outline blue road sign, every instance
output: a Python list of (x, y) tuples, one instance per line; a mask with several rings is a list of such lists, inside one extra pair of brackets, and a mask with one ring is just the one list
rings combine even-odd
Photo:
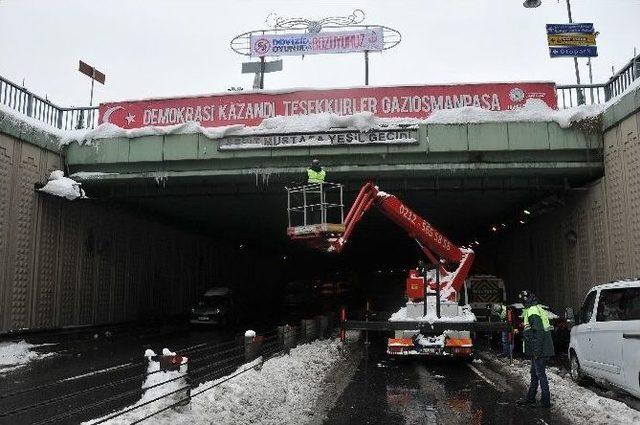
[(597, 57), (598, 55), (596, 46), (569, 46), (565, 47), (549, 47), (549, 50), (551, 58), (560, 57)]
[(572, 33), (589, 34), (594, 34), (594, 28), (593, 23), (571, 23), (569, 24), (546, 24), (547, 35), (550, 35)]

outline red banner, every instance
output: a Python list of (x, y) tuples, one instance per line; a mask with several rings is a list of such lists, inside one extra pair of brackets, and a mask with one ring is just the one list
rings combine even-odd
[(491, 110), (506, 110), (520, 107), (530, 98), (542, 99), (551, 108), (557, 108), (555, 84), (548, 82), (522, 82), (518, 83), (503, 83), (419, 86), (376, 87), (235, 93), (179, 98), (154, 99), (100, 104), (99, 123), (109, 122), (128, 129), (149, 126), (163, 126), (195, 121), (206, 127), (212, 127), (242, 124), (249, 126), (259, 125), (263, 119), (276, 116), (304, 115), (326, 112), (345, 115), (368, 111), (381, 118), (427, 118), (434, 110), (473, 106)]

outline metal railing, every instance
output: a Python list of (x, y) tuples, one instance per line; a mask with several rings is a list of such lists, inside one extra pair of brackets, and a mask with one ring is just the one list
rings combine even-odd
[(341, 184), (324, 182), (325, 183), (310, 183), (305, 185), (294, 187), (286, 187), (287, 193), (287, 203), (288, 223), (289, 227), (296, 226), (306, 226), (310, 224), (324, 224), (331, 223), (342, 224), (344, 220), (343, 185)]
[(0, 76), (0, 103), (21, 113), (58, 129), (66, 130), (86, 128), (94, 128), (96, 124), (98, 107), (70, 107), (68, 108), (60, 107), (20, 86)]
[[(0, 76), (0, 103), (55, 128), (66, 130), (85, 128), (95, 128), (98, 117), (98, 107), (60, 107), (20, 86)], [(605, 83), (597, 84), (573, 84), (556, 86), (558, 104), (558, 108), (567, 108), (583, 104), (598, 104), (606, 102), (624, 92), (631, 83), (640, 77), (640, 55), (636, 55)]]
[(624, 66), (605, 83), (599, 84), (580, 84), (560, 85), (556, 86), (558, 102), (558, 108), (567, 108), (583, 104), (597, 104), (606, 102), (624, 92), (636, 79), (640, 78), (640, 55), (636, 55)]

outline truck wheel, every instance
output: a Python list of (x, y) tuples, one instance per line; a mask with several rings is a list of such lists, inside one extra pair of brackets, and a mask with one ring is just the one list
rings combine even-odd
[(578, 385), (583, 386), (586, 384), (586, 378), (582, 372), (578, 358), (576, 354), (572, 351), (570, 361), (570, 375), (572, 380)]

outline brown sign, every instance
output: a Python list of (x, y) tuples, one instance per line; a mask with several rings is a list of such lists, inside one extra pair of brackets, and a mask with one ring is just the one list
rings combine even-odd
[(595, 34), (557, 34), (553, 35), (548, 35), (548, 46), (589, 46), (596, 45), (596, 41)]
[(99, 71), (95, 68), (87, 64), (80, 60), (79, 63), (79, 71), (100, 83), (103, 84), (105, 83), (105, 74)]

